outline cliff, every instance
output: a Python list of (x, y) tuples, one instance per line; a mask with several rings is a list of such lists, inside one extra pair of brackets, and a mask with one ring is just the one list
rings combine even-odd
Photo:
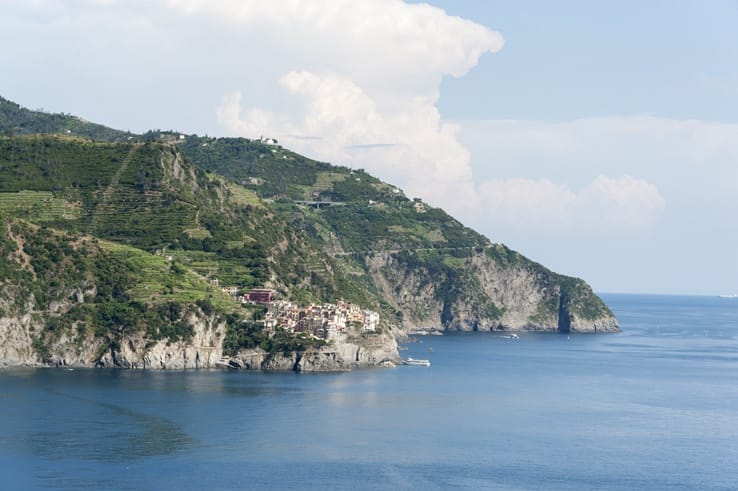
[[(78, 234), (64, 233), (0, 216), (0, 367), (27, 366), (113, 367), (137, 369), (170, 369), (215, 368), (222, 365), (228, 333), (232, 334), (250, 313), (196, 274), (184, 270), (164, 258)], [(390, 364), (398, 361), (397, 344), (390, 331), (373, 334), (338, 334), (316, 349), (283, 348), (289, 344), (276, 345), (269, 351), (259, 349), (236, 354), (242, 368), (265, 370), (328, 371)], [(270, 340), (270, 334), (259, 332), (258, 341)]]
[[(0, 163), (0, 365), (57, 364), (151, 368), (212, 367), (225, 352), (246, 367), (265, 369), (324, 370), (393, 363), (398, 360), (393, 334), (424, 330), (612, 332), (620, 329), (611, 311), (583, 280), (560, 275), (475, 232), (444, 212), (363, 171), (312, 160), (281, 147), (241, 138), (211, 138), (156, 131), (138, 135), (116, 131), (69, 116), (31, 112), (0, 97)], [(273, 288), (279, 297), (302, 305), (343, 300), (381, 313), (383, 334), (379, 338), (359, 337), (332, 340), (328, 345), (288, 332), (276, 333), (243, 327), (258, 325), (259, 308), (244, 306), (222, 292), (218, 285), (244, 292), (257, 287)]]
[(380, 366), (391, 367), (400, 362), (395, 338), (391, 333), (371, 334), (352, 339), (346, 336), (337, 337), (324, 346), (316, 349), (286, 353), (280, 352), (268, 352), (262, 349), (242, 350), (232, 357), (224, 357), (223, 342), (226, 330), (226, 324), (210, 317), (192, 314), (186, 321), (192, 326), (193, 334), (189, 339), (176, 341), (164, 340), (153, 341), (140, 333), (124, 336), (118, 339), (115, 348), (110, 348), (109, 339), (90, 337), (81, 338), (65, 332), (56, 337), (44, 347), (44, 356), (40, 355), (35, 347), (33, 334), (37, 329), (30, 314), (21, 318), (0, 318), (0, 367), (39, 367), (43, 366), (86, 367), (111, 367), (133, 369), (192, 369), (223, 368), (226, 361), (230, 361), (230, 367), (249, 370), (314, 372), (323, 371), (343, 371), (355, 368)]
[(415, 330), (506, 331), (520, 330), (600, 333), (620, 331), (617, 320), (607, 307), (582, 280), (556, 275), (545, 268), (501, 246), (493, 245), (477, 250), (450, 266), (436, 268), (436, 258), (421, 259), (415, 256), (391, 254), (375, 254), (366, 258), (372, 278), (382, 289), (383, 293), (401, 313), (405, 329), (410, 332)]
[(336, 371), (349, 370), (356, 368), (381, 366), (386, 367), (393, 367), (401, 362), (395, 337), (392, 333), (375, 333), (354, 337), (343, 335), (334, 338), (325, 346), (298, 353), (268, 353), (261, 349), (243, 350), (230, 359), (235, 361), (235, 365), (245, 369), (270, 370), (292, 370), (304, 372)]

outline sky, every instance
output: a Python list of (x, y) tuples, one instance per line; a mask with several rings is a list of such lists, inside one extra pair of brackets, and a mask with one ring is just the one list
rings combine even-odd
[(33, 109), (70, 113), (123, 130), (169, 129), (212, 136), (274, 137), (286, 147), (320, 160), (364, 169), (432, 205), (442, 207), (465, 224), (562, 274), (583, 277), (599, 292), (714, 294), (738, 292), (738, 28), (737, 1), (592, 1), (357, 0), (0, 0), (0, 67), (0, 95)]

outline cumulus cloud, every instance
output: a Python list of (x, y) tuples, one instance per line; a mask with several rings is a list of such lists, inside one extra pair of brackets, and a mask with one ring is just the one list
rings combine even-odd
[(646, 231), (666, 219), (679, 220), (679, 214), (716, 213), (707, 209), (738, 214), (738, 165), (738, 124), (693, 120), (679, 120), (648, 115), (636, 115), (627, 117), (599, 117), (560, 122), (510, 120), (461, 121), (460, 140), (472, 153), (472, 171), (484, 204), (464, 215), (478, 228), (492, 232), (498, 227), (521, 231), (551, 228), (614, 235), (630, 231)]
[(421, 195), (440, 205), (460, 188), (472, 190), (469, 152), (458, 141), (459, 126), (443, 121), (436, 107), (442, 76), (462, 76), (475, 65), (482, 53), (500, 50), (503, 42), (499, 34), (481, 25), (445, 14), (442, 10), (426, 5), (410, 5), (398, 0), (306, 1), (274, 4), (267, 2), (208, 2), (197, 0), (171, 0), (168, 4), (188, 14), (204, 14), (226, 18), (235, 25), (245, 27), (266, 22), (281, 33), (270, 40), (301, 52), (303, 58), (292, 62), (293, 67), (278, 78), (283, 107), (277, 111), (240, 89), (225, 95), (217, 118), (226, 131), (240, 136), (257, 136), (263, 133), (275, 137), (288, 146), (316, 158), (366, 169), (398, 184), (414, 195)]
[[(458, 140), (458, 126), (443, 120), (436, 107), (441, 81), (446, 76), (461, 77), (474, 67), (482, 55), (502, 49), (502, 36), (486, 26), (448, 14), (438, 7), (395, 0), (287, 0), (276, 2), (254, 0), (9, 0), (9, 15), (44, 19), (54, 27), (40, 26), (37, 31), (53, 46), (60, 37), (76, 54), (63, 70), (69, 77), (56, 86), (69, 101), (67, 87), (86, 87), (88, 97), (104, 100), (108, 93), (101, 88), (112, 83), (120, 86), (118, 99), (106, 102), (140, 121), (123, 127), (145, 130), (144, 124), (178, 128), (183, 131), (200, 131), (208, 126), (190, 114), (208, 103), (221, 128), (218, 132), (255, 138), (263, 133), (315, 158), (364, 168), (438, 205), (461, 188), (471, 188), (470, 154)], [(140, 106), (168, 113), (168, 120), (151, 122), (151, 115), (141, 115)], [(89, 103), (84, 115), (95, 120), (99, 104)]]
[(554, 183), (548, 179), (534, 179), (512, 178), (510, 179), (494, 179), (483, 182), (479, 187), (479, 212), (485, 219), (494, 223), (507, 225), (516, 228), (546, 227), (557, 226), (570, 222), (572, 205), (576, 202), (577, 195), (563, 185)]
[(479, 187), (479, 213), (489, 223), (520, 230), (536, 230), (548, 234), (554, 230), (568, 232), (587, 230), (602, 233), (644, 229), (653, 225), (659, 220), (665, 207), (665, 201), (656, 187), (644, 180), (627, 175), (615, 178), (599, 175), (581, 190), (573, 190), (567, 185), (554, 183), (548, 179), (495, 179), (483, 182)]
[[(643, 228), (658, 220), (665, 201), (645, 166), (632, 166), (633, 162), (680, 157), (681, 149), (670, 155), (623, 155), (621, 149), (627, 145), (649, 149), (647, 141), (660, 141), (665, 148), (677, 133), (694, 142), (694, 156), (705, 159), (707, 147), (721, 153), (726, 140), (734, 139), (732, 132), (697, 132), (676, 123), (647, 116), (626, 119), (625, 125), (607, 118), (560, 123), (493, 121), (478, 126), (483, 144), (466, 142), (467, 124), (445, 121), (436, 106), (441, 80), (446, 76), (462, 77), (475, 66), (482, 54), (499, 51), (504, 44), (500, 34), (482, 25), (447, 14), (439, 8), (396, 0), (287, 0), (275, 3), (256, 0), (49, 0), (10, 1), (8, 12), (42, 24), (36, 32), (54, 46), (57, 35), (78, 54), (73, 58), (47, 55), (50, 66), (63, 57), (67, 79), (54, 86), (71, 105), (58, 108), (67, 111), (90, 105), (81, 115), (98, 120), (99, 101), (119, 105), (118, 112), (127, 112), (140, 123), (117, 125), (114, 119), (101, 120), (115, 126), (144, 130), (153, 125), (192, 131), (214, 131), (199, 120), (209, 111), (224, 133), (246, 137), (271, 136), (290, 148), (322, 160), (363, 168), (404, 188), (407, 193), (444, 207), (463, 220), (478, 217), (516, 227), (567, 226), (584, 223), (619, 228)], [(488, 157), (485, 168), (472, 167), (470, 149)], [(78, 86), (86, 88), (80, 102), (68, 98)], [(109, 98), (111, 84), (119, 84), (115, 100)], [(156, 108), (155, 120), (145, 109)], [(160, 113), (171, 118), (159, 121)]]
[(611, 178), (600, 175), (583, 191), (577, 197), (575, 213), (584, 221), (588, 221), (594, 225), (607, 228), (611, 226), (621, 226), (631, 228), (644, 228), (652, 225), (660, 218), (665, 206), (665, 200), (654, 185), (642, 179), (637, 179), (627, 175), (617, 178)]
[(277, 135), (291, 148), (325, 160), (369, 169), (387, 179), (401, 183), (411, 194), (424, 195), (443, 192), (471, 180), (468, 151), (457, 141), (458, 126), (442, 121), (437, 109), (421, 100), (410, 101), (396, 111), (380, 111), (374, 101), (359, 87), (349, 79), (336, 76), (322, 76), (308, 72), (290, 72), (279, 81), (288, 93), (300, 96), (304, 101), (303, 109), (287, 114), (278, 114), (262, 109), (253, 109), (242, 112), (241, 93), (227, 95), (218, 111), (219, 122), (236, 133), (250, 135), (266, 134)]

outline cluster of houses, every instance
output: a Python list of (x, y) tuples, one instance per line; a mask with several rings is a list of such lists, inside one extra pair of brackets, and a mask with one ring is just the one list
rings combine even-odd
[(270, 303), (264, 321), (266, 329), (280, 327), (292, 332), (305, 332), (319, 338), (326, 339), (348, 330), (373, 332), (377, 329), (380, 318), (378, 313), (370, 310), (365, 310), (354, 304), (339, 300), (334, 304), (311, 304), (305, 307), (300, 307), (288, 301), (275, 301)]
[(274, 329), (278, 327), (291, 332), (303, 332), (322, 339), (327, 339), (347, 331), (375, 332), (379, 324), (380, 318), (378, 313), (341, 300), (333, 304), (311, 304), (305, 307), (301, 307), (289, 301), (275, 300), (276, 291), (270, 289), (258, 288), (252, 289), (241, 296), (239, 287), (234, 286), (220, 288), (223, 292), (230, 295), (239, 302), (265, 305), (268, 309), (264, 317), (261, 321), (266, 329)]

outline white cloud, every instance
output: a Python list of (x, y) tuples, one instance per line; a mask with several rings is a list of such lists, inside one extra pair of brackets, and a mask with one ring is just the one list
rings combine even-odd
[(489, 234), (499, 234), (504, 230), (542, 235), (556, 229), (609, 236), (630, 232), (648, 232), (667, 219), (672, 226), (691, 216), (704, 216), (703, 221), (715, 221), (720, 216), (738, 213), (738, 125), (697, 120), (681, 120), (645, 115), (627, 117), (600, 117), (561, 122), (511, 120), (461, 121), (460, 139), (472, 154), (472, 170), (482, 201), (477, 210), (459, 210), (459, 216)]
[[(680, 166), (687, 159), (692, 166), (704, 168), (738, 155), (730, 143), (738, 140), (734, 129), (646, 116), (626, 118), (592, 118), (560, 123), (521, 121), (489, 121), (470, 124), (444, 121), (436, 105), (443, 76), (462, 76), (475, 66), (482, 54), (502, 49), (502, 36), (486, 27), (447, 14), (438, 8), (395, 0), (286, 0), (278, 2), (255, 0), (35, 0), (10, 2), (18, 10), (54, 23), (54, 29), (39, 28), (51, 46), (58, 35), (78, 54), (64, 63), (68, 87), (85, 86), (91, 109), (82, 114), (93, 120), (102, 99), (146, 122), (123, 127), (136, 129), (141, 124), (213, 132), (206, 122), (196, 129), (197, 119), (183, 108), (212, 108), (222, 129), (234, 135), (256, 137), (263, 133), (296, 150), (322, 160), (364, 168), (455, 214), (458, 218), (522, 228), (587, 226), (594, 229), (602, 224), (610, 230), (643, 229), (657, 223), (664, 209), (669, 184), (655, 167)], [(160, 121), (140, 109), (154, 107), (160, 112), (169, 109), (171, 120)], [(119, 99), (107, 101), (111, 80), (120, 85)], [(59, 110), (76, 111), (77, 103)]]
[(458, 142), (458, 126), (443, 121), (435, 105), (442, 76), (462, 76), (475, 65), (482, 53), (500, 50), (503, 40), (498, 33), (475, 23), (447, 15), (440, 9), (426, 5), (410, 5), (398, 0), (352, 0), (284, 2), (228, 1), (214, 3), (198, 0), (170, 0), (169, 5), (189, 15), (208, 15), (227, 19), (236, 30), (266, 25), (274, 29), (260, 46), (279, 45), (278, 53), (285, 53), (285, 59), (275, 62), (287, 69), (278, 77), (280, 109), (235, 86), (233, 92), (226, 95), (218, 112), (219, 123), (230, 133), (243, 136), (270, 135), (290, 147), (319, 159), (364, 168), (403, 187), (411, 194), (424, 196), (440, 204), (460, 188), (472, 188), (469, 152)]
[[(470, 153), (457, 141), (458, 126), (443, 121), (436, 107), (441, 80), (446, 76), (461, 77), (474, 67), (482, 54), (499, 51), (504, 43), (500, 34), (480, 24), (446, 14), (442, 9), (425, 4), (408, 4), (401, 0), (288, 0), (276, 2), (257, 0), (39, 0), (10, 0), (10, 15), (41, 19), (54, 25), (35, 27), (48, 46), (67, 46), (76, 56), (65, 57), (64, 78), (52, 88), (68, 99), (69, 88), (84, 87), (91, 102), (66, 108), (94, 120), (101, 109), (95, 100), (107, 100), (111, 84), (120, 98), (105, 103), (135, 120), (119, 126), (142, 131), (152, 126), (175, 127), (183, 131), (213, 131), (191, 114), (209, 102), (223, 132), (252, 138), (264, 133), (297, 150), (319, 159), (362, 167), (405, 188), (410, 193), (424, 196), (439, 204), (459, 187), (470, 187)], [(166, 115), (164, 120), (141, 114), (140, 107), (155, 108)], [(60, 57), (49, 53), (46, 62), (52, 67)]]
[(502, 224), (514, 228), (548, 228), (570, 222), (571, 216), (571, 209), (577, 198), (576, 194), (563, 185), (556, 184), (547, 179), (532, 179), (513, 178), (509, 179), (493, 179), (482, 183), (479, 187), (479, 205), (478, 214), (486, 220), (498, 224)]
[(596, 232), (601, 234), (620, 233), (624, 230), (645, 229), (655, 224), (660, 218), (665, 206), (665, 201), (655, 186), (641, 179), (625, 176), (615, 178), (599, 175), (582, 190), (572, 190), (569, 186), (555, 183), (547, 179), (495, 179), (483, 182), (479, 187), (479, 205), (477, 220), (484, 219), (487, 225), (498, 226), (519, 230), (534, 230), (544, 234), (554, 231), (569, 233), (577, 231)]
[(290, 72), (279, 81), (286, 91), (302, 98), (302, 109), (291, 114), (277, 114), (261, 109), (253, 109), (242, 113), (240, 92), (226, 96), (218, 112), (220, 122), (236, 133), (250, 135), (276, 135), (291, 148), (328, 161), (366, 168), (390, 180), (401, 183), (411, 194), (424, 195), (443, 192), (471, 179), (468, 151), (456, 140), (458, 127), (441, 121), (440, 115), (434, 106), (419, 100), (410, 101), (396, 112), (380, 112), (373, 100), (349, 79), (333, 76), (322, 76), (307, 72)]
[(593, 227), (600, 227), (606, 230), (612, 226), (630, 228), (641, 228), (648, 227), (656, 223), (660, 217), (665, 207), (665, 200), (654, 185), (642, 179), (637, 179), (627, 175), (617, 178), (611, 178), (600, 175), (581, 193), (577, 197), (575, 214), (579, 216), (583, 223), (589, 221)]
[(626, 117), (598, 117), (559, 122), (508, 120), (465, 121), (459, 123), (463, 128), (461, 139), (468, 146), (474, 149), (474, 155), (487, 156), (486, 160), (476, 159), (475, 171), (506, 177), (519, 176), (521, 172), (532, 172), (538, 175), (556, 174), (564, 179), (580, 179), (579, 184), (591, 180), (596, 174), (617, 175), (625, 173), (644, 177), (650, 180), (657, 178), (680, 178), (679, 173), (710, 172), (730, 172), (737, 167), (733, 164), (738, 158), (738, 125), (697, 120), (681, 120), (645, 115)]

